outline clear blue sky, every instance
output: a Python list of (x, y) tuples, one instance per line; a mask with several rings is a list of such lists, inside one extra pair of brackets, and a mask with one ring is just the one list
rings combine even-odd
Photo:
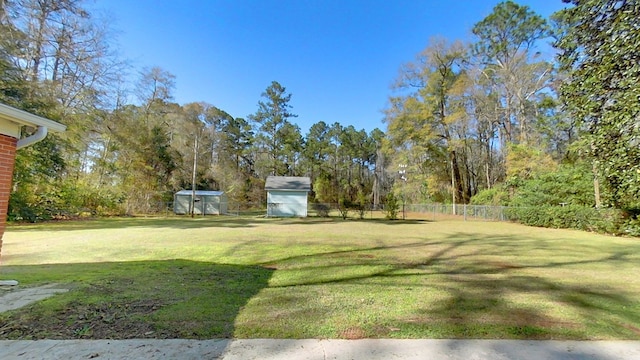
[[(391, 84), (397, 76), (401, 65), (414, 59), (433, 36), (442, 36), (448, 39), (474, 40), (470, 28), (490, 13), (499, 0), (181, 0), (95, 0), (93, 7), (109, 15), (111, 26), (118, 32), (117, 43), (122, 57), (130, 61), (135, 71), (157, 66), (176, 75), (175, 101), (181, 104), (199, 101), (208, 102), (236, 117), (245, 117), (255, 112), (263, 91), (274, 80), (283, 85), (292, 96), (293, 113), (300, 116), (292, 120), (300, 126), (304, 135), (312, 124), (320, 121), (340, 123), (369, 131), (377, 127), (384, 130), (382, 110), (386, 106)], [(561, 0), (519, 0), (519, 4), (526, 5), (545, 18), (565, 6)]]

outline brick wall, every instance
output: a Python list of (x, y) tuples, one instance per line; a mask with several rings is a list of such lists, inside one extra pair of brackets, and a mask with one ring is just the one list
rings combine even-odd
[(8, 209), (8, 204), (12, 181), (15, 159), (17, 138), (0, 134), (0, 262), (1, 260), (2, 240), (5, 229)]

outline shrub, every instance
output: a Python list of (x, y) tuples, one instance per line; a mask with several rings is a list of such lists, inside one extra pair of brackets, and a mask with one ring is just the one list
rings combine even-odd
[(338, 209), (340, 213), (343, 220), (347, 219), (348, 217), (349, 209), (351, 205), (350, 201), (344, 198), (340, 198), (339, 201), (338, 205)]
[(470, 205), (483, 205), (504, 206), (508, 205), (509, 199), (509, 195), (507, 191), (501, 186), (496, 186), (490, 189), (486, 189), (479, 192), (471, 198)]
[(509, 205), (514, 206), (557, 206), (563, 203), (588, 207), (595, 205), (595, 200), (593, 192), (593, 176), (591, 170), (584, 164), (576, 164), (574, 165), (564, 165), (560, 167), (555, 171), (542, 174), (534, 178), (522, 182), (515, 190), (514, 196), (511, 199)]
[(621, 226), (622, 212), (614, 209), (598, 209), (589, 207), (574, 205), (567, 206), (550, 206), (528, 207), (512, 207), (507, 210), (507, 215), (510, 219), (527, 225), (534, 226), (552, 228), (568, 228), (581, 230), (616, 234), (621, 232)]
[(330, 208), (327, 204), (321, 203), (313, 203), (311, 208), (315, 211), (318, 216), (323, 217), (328, 217), (329, 215)]
[(398, 212), (400, 208), (400, 204), (399, 200), (395, 195), (393, 192), (389, 192), (386, 198), (385, 205), (384, 209), (386, 214), (386, 218), (392, 220), (396, 220), (397, 218)]
[(623, 233), (627, 235), (636, 237), (640, 237), (640, 219), (636, 218), (635, 219), (631, 218), (624, 221), (621, 231)]
[(634, 206), (635, 207), (625, 209), (623, 212), (623, 216), (624, 218), (622, 222), (621, 229), (621, 233), (631, 236), (640, 237), (640, 207)]
[(90, 186), (82, 182), (63, 181), (26, 187), (11, 194), (9, 205), (8, 221), (20, 221), (35, 222), (54, 219), (76, 218), (88, 215), (107, 216), (123, 214), (123, 206), (124, 197), (121, 193), (108, 188), (98, 188)]
[(358, 213), (360, 219), (364, 219), (364, 218), (366, 211), (368, 202), (368, 198), (367, 197), (362, 190), (358, 190), (356, 209)]

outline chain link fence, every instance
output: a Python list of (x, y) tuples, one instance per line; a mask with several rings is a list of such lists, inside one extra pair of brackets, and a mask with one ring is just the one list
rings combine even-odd
[(476, 205), (460, 204), (441, 204), (436, 203), (432, 204), (407, 204), (403, 207), (405, 213), (415, 214), (432, 215), (434, 219), (445, 217), (460, 218), (464, 220), (505, 221), (509, 220), (507, 213), (509, 207), (503, 206)]
[[(365, 206), (359, 206), (352, 204), (348, 207), (335, 203), (308, 203), (307, 208), (307, 216), (350, 219), (403, 219), (409, 221), (438, 221), (447, 220), (470, 221), (510, 221), (532, 226), (555, 228), (569, 228), (613, 234), (625, 234), (635, 236), (640, 236), (640, 217), (631, 217), (616, 209), (603, 209), (581, 206), (571, 206), (512, 207), (504, 206), (430, 203), (430, 204), (400, 204), (394, 209), (385, 209), (384, 205), (376, 206), (369, 204)], [(220, 216), (268, 217), (268, 205), (264, 203), (248, 203), (229, 202), (226, 211)], [(143, 215), (178, 216), (190, 216), (174, 214), (173, 202), (160, 202), (149, 205), (150, 211)], [(195, 218), (212, 215), (194, 214)], [(305, 215), (291, 215), (300, 218)], [(287, 204), (277, 203), (278, 206)]]
[[(454, 205), (450, 204), (432, 203), (430, 204), (399, 204), (396, 214), (396, 219), (417, 220), (436, 220), (457, 219), (467, 221), (481, 220), (486, 221), (506, 221), (510, 220), (508, 213), (509, 207), (503, 206), (474, 205), (460, 204)], [(389, 212), (383, 204), (376, 206), (368, 204), (363, 207), (352, 206), (347, 208), (337, 203), (308, 203), (307, 208), (307, 214), (311, 217), (338, 217), (356, 219), (383, 219), (389, 217)], [(239, 202), (228, 202), (226, 211), (220, 215), (235, 216), (267, 216), (267, 203)], [(173, 202), (158, 203), (155, 207), (157, 214), (166, 216), (174, 215), (174, 207)], [(194, 216), (212, 216), (203, 214), (197, 214)]]

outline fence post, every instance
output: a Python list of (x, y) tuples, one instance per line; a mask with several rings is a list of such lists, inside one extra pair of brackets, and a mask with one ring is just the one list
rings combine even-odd
[(405, 202), (403, 198), (402, 211), (403, 215), (401, 216), (403, 216), (403, 220), (405, 220)]
[(467, 221), (467, 204), (463, 204), (463, 213), (464, 221)]

